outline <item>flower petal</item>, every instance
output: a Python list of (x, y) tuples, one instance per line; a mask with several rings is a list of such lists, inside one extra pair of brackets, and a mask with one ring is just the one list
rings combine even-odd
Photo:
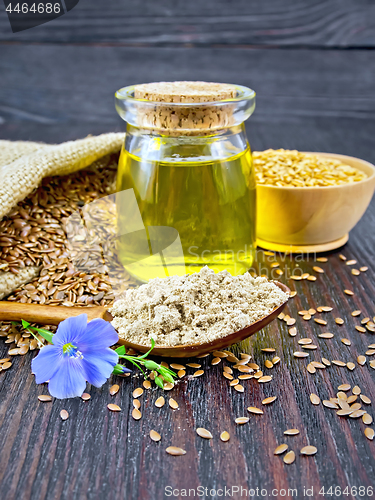
[(112, 350), (108, 348), (104, 348), (97, 352), (89, 352), (83, 355), (82, 364), (84, 368), (86, 380), (96, 387), (101, 387), (111, 375), (114, 367), (118, 361), (118, 355)]
[(53, 345), (46, 345), (41, 349), (39, 353), (32, 361), (31, 365), (32, 371), (35, 375), (36, 383), (39, 384), (43, 383), (51, 379), (59, 368), (62, 361), (62, 357), (60, 355), (60, 350), (57, 346)]
[(83, 353), (90, 350), (99, 350), (115, 344), (118, 340), (118, 335), (114, 327), (108, 322), (102, 319), (98, 318), (89, 322), (84, 333), (79, 336), (76, 340), (77, 341), (79, 350)]
[(68, 343), (74, 343), (78, 337), (79, 339), (85, 331), (87, 326), (87, 314), (81, 314), (74, 317), (70, 317), (61, 322), (58, 327), (57, 331), (53, 338), (54, 345), (62, 346)]
[(57, 398), (61, 399), (79, 396), (81, 396), (87, 386), (82, 363), (82, 359), (66, 356), (64, 356), (58, 370), (50, 380), (48, 388), (51, 395)]

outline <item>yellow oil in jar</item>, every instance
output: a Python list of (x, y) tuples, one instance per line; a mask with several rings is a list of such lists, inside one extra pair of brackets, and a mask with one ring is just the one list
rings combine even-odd
[[(243, 274), (252, 266), (255, 252), (255, 219), (256, 201), (254, 173), (249, 148), (240, 153), (221, 160), (208, 161), (189, 151), (185, 158), (181, 152), (166, 161), (152, 161), (131, 154), (123, 148), (120, 156), (116, 191), (133, 190), (137, 203), (129, 203), (129, 198), (118, 196), (117, 207), (118, 229), (118, 256), (127, 271), (136, 278), (145, 282), (153, 278), (197, 272), (206, 264), (216, 272), (227, 270), (233, 275)], [(143, 225), (132, 225), (132, 218), (141, 220)]]

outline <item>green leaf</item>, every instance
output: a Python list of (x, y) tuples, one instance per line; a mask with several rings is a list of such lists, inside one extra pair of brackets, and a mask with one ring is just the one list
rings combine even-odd
[(123, 346), (121, 346), (114, 350), (117, 354), (122, 356), (126, 354), (126, 350), (125, 346), (121, 345)]
[(22, 323), (23, 328), (27, 329), (30, 325), (31, 324), (26, 321), (22, 319), (21, 321)]
[[(23, 320), (21, 320), (22, 322), (22, 324), (26, 330), (28, 330), (31, 332), (32, 330), (36, 331), (48, 342), (53, 344), (53, 335), (50, 331), (43, 329), (38, 328), (29, 326), (31, 324)], [(28, 325), (26, 326), (23, 325)]]
[(162, 366), (159, 370), (159, 371), (167, 382), (174, 383), (174, 381), (173, 377), (169, 374), (167, 370), (163, 370), (163, 368)]
[(159, 370), (160, 366), (159, 364), (152, 360), (145, 360), (143, 363), (145, 367), (146, 368), (150, 370)]

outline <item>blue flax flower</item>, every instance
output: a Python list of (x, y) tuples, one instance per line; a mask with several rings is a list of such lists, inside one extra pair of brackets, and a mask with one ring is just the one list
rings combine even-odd
[(56, 333), (53, 337), (53, 344), (42, 347), (37, 357), (32, 360), (32, 371), (35, 375), (37, 385), (49, 381), (48, 389), (51, 395), (60, 399), (81, 396), (86, 386), (86, 381), (97, 387), (101, 387), (109, 377), (118, 361), (118, 354), (108, 347), (118, 342), (118, 336), (111, 324), (102, 319), (95, 319), (88, 323), (86, 313), (78, 316), (69, 318), (60, 323)]

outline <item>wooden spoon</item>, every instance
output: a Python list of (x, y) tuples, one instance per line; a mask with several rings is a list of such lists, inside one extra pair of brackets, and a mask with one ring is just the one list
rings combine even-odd
[[(45, 325), (57, 325), (62, 321), (70, 317), (86, 313), (89, 321), (96, 318), (101, 318), (110, 322), (113, 318), (106, 308), (98, 306), (81, 308), (77, 307), (52, 306), (44, 305), (18, 303), (11, 301), (0, 301), (0, 320), (15, 321), (20, 321), (23, 319), (31, 323), (35, 323)], [(220, 349), (224, 348), (241, 341), (256, 333), (267, 325), (277, 317), (288, 302), (286, 301), (276, 308), (269, 314), (243, 329), (216, 340), (201, 344), (194, 344), (171, 346), (158, 346), (153, 349), (153, 354), (158, 356), (167, 357), (192, 357), (205, 354)], [(135, 344), (120, 338), (118, 344), (124, 345), (140, 352), (148, 352), (149, 346)], [(286, 293), (289, 295), (290, 291), (287, 286), (278, 282), (274, 283)]]

